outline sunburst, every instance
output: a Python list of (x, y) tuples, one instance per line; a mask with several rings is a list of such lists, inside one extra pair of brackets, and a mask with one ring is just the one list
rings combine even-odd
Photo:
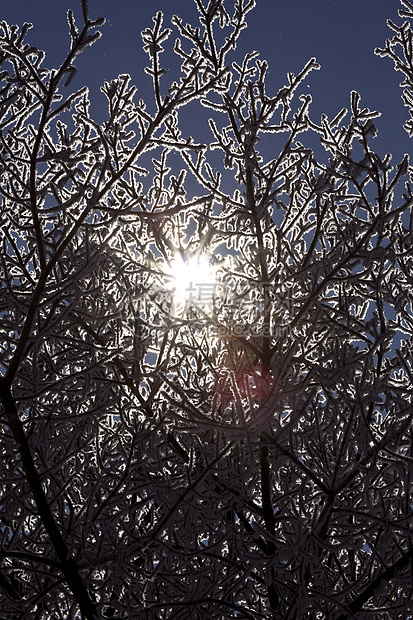
[(215, 288), (215, 281), (216, 275), (213, 267), (206, 258), (198, 256), (187, 257), (178, 255), (171, 262), (167, 271), (168, 279), (168, 288), (173, 292), (174, 302), (176, 307), (181, 308), (185, 307), (191, 302), (199, 307), (206, 308), (212, 301)]

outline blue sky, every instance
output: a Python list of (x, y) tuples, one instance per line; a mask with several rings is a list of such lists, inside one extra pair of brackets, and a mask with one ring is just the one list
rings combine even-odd
[[(402, 78), (401, 73), (396, 73), (390, 60), (377, 58), (372, 51), (377, 46), (382, 46), (391, 33), (386, 24), (387, 18), (400, 22), (396, 12), (401, 6), (398, 0), (262, 0), (257, 0), (257, 6), (249, 15), (249, 26), (241, 36), (239, 47), (233, 58), (240, 59), (247, 51), (256, 50), (270, 63), (266, 89), (273, 94), (286, 83), (286, 72), (297, 73), (311, 56), (315, 56), (321, 65), (321, 71), (311, 73), (304, 88), (313, 95), (312, 117), (315, 122), (319, 122), (322, 111), (332, 119), (338, 111), (349, 104), (349, 94), (352, 89), (359, 91), (362, 97), (362, 105), (382, 111), (382, 118), (377, 122), (379, 136), (374, 143), (379, 156), (391, 151), (397, 160), (412, 149), (411, 143), (401, 126), (409, 115), (401, 100), (401, 90), (398, 85)], [(197, 13), (193, 0), (89, 0), (90, 17), (106, 17), (102, 39), (78, 58), (77, 64), (79, 71), (73, 86), (91, 86), (92, 114), (98, 117), (103, 113), (105, 102), (99, 88), (103, 81), (112, 79), (120, 73), (130, 73), (134, 84), (138, 86), (139, 96), (145, 99), (150, 90), (150, 79), (142, 72), (147, 58), (142, 50), (140, 32), (152, 23), (151, 18), (160, 9), (164, 14), (164, 24), (168, 25), (171, 15), (176, 12), (185, 22), (196, 23)], [(58, 65), (69, 45), (66, 11), (71, 7), (81, 21), (80, 3), (76, 0), (14, 0), (7, 3), (3, 1), (0, 11), (0, 17), (10, 23), (21, 25), (25, 21), (33, 22), (34, 27), (27, 36), (29, 42), (45, 50), (47, 67)], [(168, 56), (164, 54), (164, 66), (168, 67)]]

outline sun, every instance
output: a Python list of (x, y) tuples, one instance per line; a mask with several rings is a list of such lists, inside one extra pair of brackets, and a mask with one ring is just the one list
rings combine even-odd
[(173, 293), (175, 305), (181, 307), (186, 306), (191, 302), (201, 308), (205, 308), (211, 304), (215, 289), (215, 276), (214, 269), (205, 257), (183, 257), (178, 254), (171, 262), (167, 271), (169, 278), (168, 287)]

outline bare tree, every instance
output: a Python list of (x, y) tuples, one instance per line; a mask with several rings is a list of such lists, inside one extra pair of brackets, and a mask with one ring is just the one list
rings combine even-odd
[[(161, 12), (142, 34), (153, 84), (153, 100), (139, 101), (127, 74), (102, 87), (108, 103), (108, 118), (102, 125), (91, 119), (87, 89), (70, 91), (77, 54), (97, 40), (104, 19), (91, 20), (82, 0), (83, 26), (79, 30), (69, 10), (71, 49), (58, 70), (43, 69), (44, 54), (24, 41), (29, 29), (1, 25), (0, 158), (2, 254), (1, 320), (1, 552), (0, 577), (2, 618), (353, 618), (406, 618), (412, 594), (412, 335), (412, 197), (408, 156), (395, 166), (372, 150), (377, 113), (360, 106), (360, 94), (351, 92), (350, 108), (317, 123), (309, 117), (310, 96), (295, 96), (310, 71), (319, 68), (313, 58), (274, 95), (265, 90), (267, 63), (253, 52), (240, 61), (230, 60), (254, 0), (235, 0), (232, 15), (223, 0), (195, 1), (200, 16), (197, 28), (172, 18), (178, 36), (173, 49), (181, 64), (181, 75), (166, 85), (160, 57), (172, 31), (163, 28)], [(378, 54), (390, 56), (405, 75), (405, 102), (411, 107), (411, 30), (408, 23), (400, 27), (390, 23), (396, 34)], [(185, 109), (207, 108), (212, 142), (205, 145), (184, 132)], [(317, 161), (311, 146), (319, 138), (327, 155)], [(191, 265), (196, 267), (183, 286), (176, 274)], [(404, 0), (401, 15), (413, 19), (413, 5)]]

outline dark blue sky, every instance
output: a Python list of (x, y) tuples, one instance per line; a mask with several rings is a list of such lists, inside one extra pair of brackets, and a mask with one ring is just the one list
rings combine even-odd
[[(398, 85), (402, 78), (402, 73), (396, 73), (390, 60), (377, 58), (372, 51), (377, 46), (382, 46), (391, 33), (386, 24), (387, 18), (400, 22), (397, 12), (401, 5), (398, 0), (278, 0), (257, 0), (257, 6), (249, 15), (249, 26), (241, 36), (239, 48), (234, 57), (240, 59), (246, 51), (257, 50), (270, 64), (266, 89), (273, 95), (286, 81), (286, 72), (297, 73), (311, 56), (315, 56), (322, 67), (320, 72), (312, 72), (308, 78), (305, 89), (313, 95), (312, 118), (318, 123), (322, 112), (333, 118), (340, 109), (349, 105), (349, 94), (352, 89), (359, 91), (362, 97), (362, 105), (382, 111), (382, 118), (377, 122), (379, 137), (374, 143), (378, 154), (383, 155), (389, 150), (398, 159), (411, 150), (411, 143), (401, 126), (409, 115), (401, 100), (401, 90)], [(193, 25), (198, 17), (193, 0), (88, 0), (91, 18), (102, 16), (107, 19), (101, 40), (83, 53), (76, 63), (79, 71), (73, 85), (79, 87), (85, 84), (91, 87), (92, 113), (99, 117), (103, 113), (104, 99), (98, 88), (103, 82), (126, 72), (131, 74), (133, 83), (139, 87), (139, 96), (144, 99), (150, 88), (150, 79), (142, 73), (147, 57), (142, 51), (140, 31), (152, 23), (151, 18), (159, 9), (163, 12), (166, 26), (174, 12)], [(47, 52), (46, 66), (58, 66), (69, 44), (66, 10), (71, 7), (80, 20), (80, 3), (76, 0), (3, 0), (0, 10), (0, 18), (20, 25), (25, 21), (33, 22), (34, 28), (29, 32), (28, 41)], [(166, 53), (163, 59), (164, 67), (169, 66)]]

